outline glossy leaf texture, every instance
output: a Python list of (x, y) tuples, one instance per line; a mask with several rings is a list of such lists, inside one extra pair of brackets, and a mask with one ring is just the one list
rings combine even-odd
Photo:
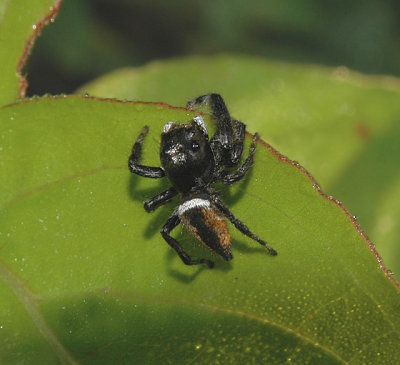
[(0, 180), (0, 362), (5, 363), (193, 363), (262, 363), (277, 364), (288, 362), (299, 364), (393, 364), (399, 362), (400, 295), (394, 281), (389, 280), (355, 223), (338, 203), (321, 195), (317, 185), (300, 167), (281, 156), (264, 142), (258, 143), (254, 166), (246, 179), (230, 188), (219, 187), (223, 198), (232, 211), (279, 252), (277, 257), (268, 256), (264, 249), (231, 227), (234, 259), (227, 263), (204, 248), (180, 227), (172, 232), (192, 256), (212, 258), (216, 263), (215, 269), (185, 266), (159, 235), (160, 229), (180, 200), (176, 199), (152, 214), (144, 213), (143, 202), (169, 186), (168, 181), (145, 179), (129, 173), (127, 161), (133, 142), (144, 124), (151, 126), (144, 148), (144, 163), (157, 167), (160, 134), (164, 122), (171, 121), (187, 122), (195, 113), (161, 104), (132, 103), (70, 96), (29, 100), (0, 108)]
[(34, 41), (45, 24), (54, 21), (62, 0), (0, 0), (0, 62), (1, 68), (0, 73), (1, 77), (0, 90), (0, 105), (4, 105), (8, 103), (13, 102), (19, 97), (23, 97), (25, 92), (26, 84), (25, 80), (23, 76), (24, 72), (23, 68)]
[(155, 62), (141, 68), (115, 71), (84, 87), (80, 90), (97, 96), (146, 101), (162, 101), (175, 105), (184, 105), (188, 99), (210, 92), (217, 92), (223, 95), (233, 116), (243, 120), (250, 131), (257, 132), (282, 153), (299, 162), (309, 170), (327, 193), (342, 201), (375, 243), (387, 266), (397, 275), (400, 271), (400, 181), (399, 177), (400, 157), (400, 80), (389, 76), (369, 76), (355, 73), (343, 67), (330, 68), (313, 65), (297, 65), (248, 56), (219, 55), (212, 57), (194, 57), (163, 62)]

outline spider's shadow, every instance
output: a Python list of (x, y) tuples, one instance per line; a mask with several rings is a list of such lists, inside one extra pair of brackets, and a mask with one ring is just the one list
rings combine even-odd
[[(196, 271), (190, 272), (194, 269), (190, 269), (185, 265), (181, 265), (181, 261), (173, 251), (170, 249), (166, 257), (168, 270), (168, 274), (172, 277), (185, 284), (189, 284), (195, 280), (202, 272), (210, 270), (215, 271), (227, 272), (233, 269), (231, 262), (227, 262), (223, 260), (217, 255), (212, 255), (208, 254), (209, 258), (214, 261), (215, 265), (213, 269), (211, 269), (204, 265), (197, 265), (193, 267)], [(178, 269), (173, 268), (173, 260), (178, 260), (180, 265)], [(193, 255), (196, 256), (202, 257), (205, 256), (201, 254), (201, 250), (196, 250), (197, 252)]]
[[(131, 175), (128, 186), (128, 191), (129, 195), (132, 200), (137, 201), (144, 203), (144, 201), (153, 197), (164, 191), (171, 186), (171, 185), (167, 179), (158, 179), (158, 183), (157, 186), (147, 188), (138, 190), (137, 185), (139, 179), (143, 179), (141, 176)], [(146, 238), (150, 238), (160, 231), (162, 227), (165, 223), (168, 218), (168, 214), (171, 214), (172, 212), (170, 207), (174, 205), (168, 202), (166, 204), (158, 208), (156, 211), (149, 213), (146, 212), (143, 206), (143, 214), (148, 215), (149, 221), (145, 228), (144, 235)], [(171, 200), (176, 201), (176, 197)], [(154, 185), (154, 182), (151, 183)]]

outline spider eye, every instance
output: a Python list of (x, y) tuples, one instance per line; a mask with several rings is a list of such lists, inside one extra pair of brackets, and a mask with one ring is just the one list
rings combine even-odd
[(199, 149), (200, 147), (200, 145), (198, 143), (194, 142), (192, 144), (192, 149), (195, 150)]

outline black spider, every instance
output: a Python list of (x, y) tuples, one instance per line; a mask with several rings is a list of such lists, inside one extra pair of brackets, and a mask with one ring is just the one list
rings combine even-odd
[(181, 221), (191, 233), (206, 246), (220, 255), (227, 261), (232, 259), (230, 236), (225, 217), (241, 232), (264, 246), (271, 255), (277, 255), (276, 251), (256, 235), (250, 231), (248, 227), (233, 215), (229, 209), (225, 206), (216, 192), (211, 185), (218, 181), (228, 185), (233, 184), (243, 178), (252, 164), (257, 141), (259, 137), (257, 133), (253, 137), (248, 156), (240, 166), (233, 172), (227, 168), (238, 166), (241, 159), (244, 145), (245, 131), (245, 126), (242, 122), (232, 119), (221, 96), (217, 94), (207, 94), (190, 101), (187, 105), (189, 109), (204, 103), (209, 104), (214, 118), (217, 122), (217, 131), (209, 141), (206, 125), (201, 116), (195, 116), (190, 124), (177, 124), (171, 121), (164, 125), (161, 137), (160, 159), (162, 167), (155, 167), (145, 166), (140, 164), (143, 139), (149, 131), (149, 127), (145, 126), (134, 144), (129, 161), (129, 167), (131, 172), (144, 177), (155, 178), (161, 178), (167, 176), (172, 184), (170, 188), (143, 203), (145, 210), (149, 212), (166, 203), (177, 194), (181, 194), (182, 201), (162, 228), (161, 234), (168, 244), (175, 250), (186, 265), (207, 264), (211, 269), (215, 263), (207, 259), (201, 259), (193, 260), (184, 250), (178, 241), (169, 234)]

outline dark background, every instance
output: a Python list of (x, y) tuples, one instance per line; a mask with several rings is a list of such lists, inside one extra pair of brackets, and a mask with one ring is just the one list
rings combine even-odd
[(344, 65), (352, 69), (367, 73), (380, 73), (400, 76), (400, 0), (369, 0), (359, 1), (337, 0), (252, 0), (248, 1), (228, 0), (207, 1), (184, 0), (64, 0), (55, 23), (45, 27), (34, 48), (26, 68), (29, 84), (28, 95), (51, 93), (70, 93), (84, 83), (104, 73), (120, 67), (143, 65), (152, 60), (196, 54), (213, 54), (225, 52), (250, 54), (288, 61), (323, 64), (333, 66)]

